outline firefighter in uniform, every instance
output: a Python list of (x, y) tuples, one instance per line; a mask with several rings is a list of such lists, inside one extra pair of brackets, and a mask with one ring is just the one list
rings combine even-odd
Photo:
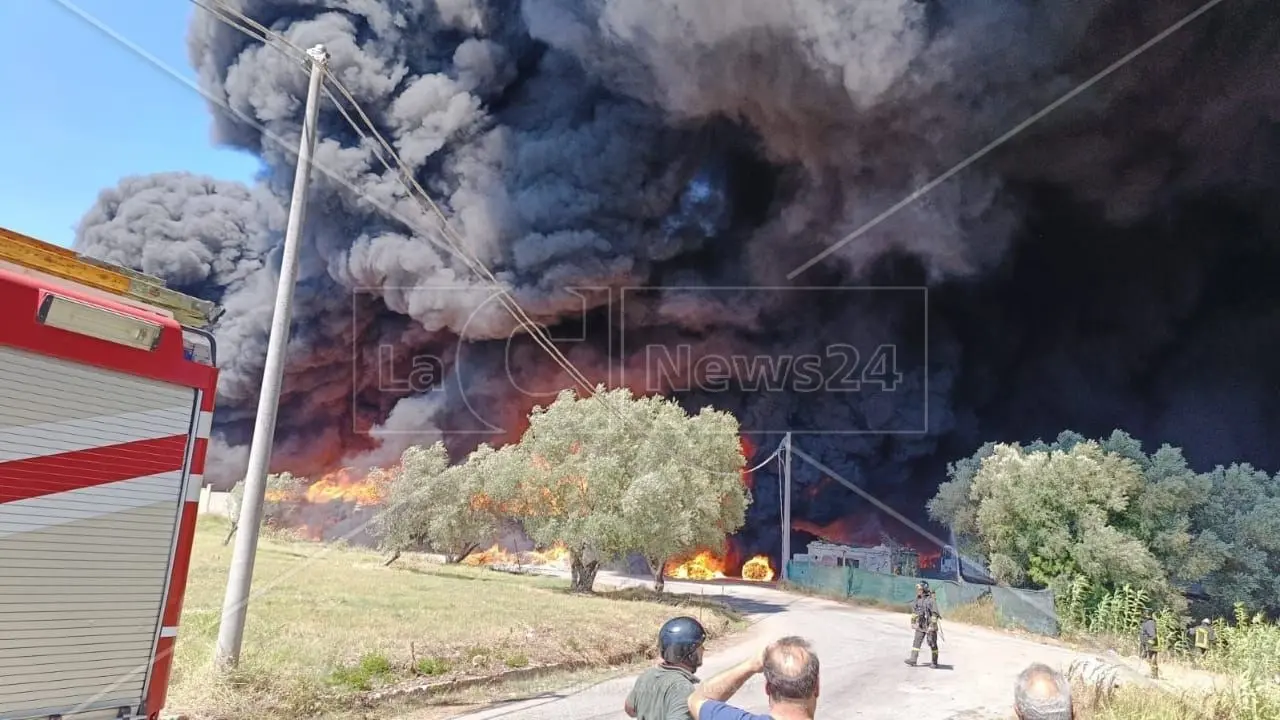
[(917, 596), (911, 607), (911, 620), (914, 631), (914, 638), (910, 657), (903, 662), (914, 667), (923, 642), (927, 639), (931, 652), (931, 667), (937, 668), (939, 653), (937, 637), (940, 617), (935, 600), (927, 582), (922, 581), (917, 584)]
[(1196, 627), (1194, 631), (1194, 645), (1199, 656), (1202, 657), (1208, 653), (1213, 646), (1215, 639), (1215, 633), (1210, 620), (1204, 617), (1199, 627)]

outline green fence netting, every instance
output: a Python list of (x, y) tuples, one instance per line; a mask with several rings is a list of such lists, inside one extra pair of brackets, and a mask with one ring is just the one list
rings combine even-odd
[(1050, 590), (1032, 591), (993, 586), (991, 592), (995, 605), (1001, 616), (1024, 628), (1044, 635), (1057, 636), (1060, 629), (1056, 615), (1054, 594)]
[[(928, 580), (935, 592), (940, 610), (945, 615), (954, 608), (990, 597), (1002, 622), (1044, 635), (1057, 636), (1059, 632), (1052, 590), (1033, 591), (952, 581)], [(908, 605), (915, 597), (915, 589), (918, 578), (877, 573), (850, 567), (831, 566), (793, 560), (788, 562), (789, 581), (797, 586), (826, 595), (843, 598), (853, 597), (896, 605)]]

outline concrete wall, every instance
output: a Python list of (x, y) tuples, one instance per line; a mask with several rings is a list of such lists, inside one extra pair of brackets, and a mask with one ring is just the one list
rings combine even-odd
[(214, 491), (206, 485), (202, 490), (200, 496), (198, 510), (199, 514), (213, 514), (225, 517), (229, 517), (229, 499), (230, 493), (226, 492)]

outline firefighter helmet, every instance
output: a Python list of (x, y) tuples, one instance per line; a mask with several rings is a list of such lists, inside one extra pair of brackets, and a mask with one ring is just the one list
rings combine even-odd
[(658, 639), (659, 652), (664, 662), (672, 664), (686, 664), (696, 670), (701, 663), (701, 658), (698, 651), (706, 640), (705, 628), (695, 619), (687, 616), (680, 616), (669, 620), (660, 628)]
[(917, 583), (917, 589), (922, 592), (927, 594), (930, 590), (929, 584), (923, 580)]

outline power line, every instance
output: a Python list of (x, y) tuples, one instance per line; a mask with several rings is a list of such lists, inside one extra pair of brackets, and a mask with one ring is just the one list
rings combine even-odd
[(772, 454), (755, 466), (743, 471), (745, 473), (751, 473), (761, 468), (766, 464), (778, 456), (782, 449), (782, 445), (781, 442)]
[[(625, 423), (633, 422), (612, 405), (554, 344), (552, 340), (528, 315), (506, 288), (479, 259), (472, 256), (464, 248), (463, 238), (452, 225), (444, 212), (419, 183), (411, 170), (377, 128), (357, 100), (329, 68), (325, 68), (325, 79), (335, 87), (363, 122), (359, 124), (325, 86), (324, 90), (347, 122), (363, 140), (373, 139), (377, 146), (374, 153), (387, 172), (393, 172), (392, 164), (384, 155), (388, 155), (394, 162), (399, 180), (411, 196), (426, 208), (439, 222), (443, 243), (426, 233), (424, 239), (460, 258), (472, 272), (491, 283), (499, 301), (515, 320), (570, 378), (582, 388), (590, 398), (599, 401), (618, 419)], [(282, 35), (264, 26), (224, 0), (191, 0), (231, 27), (278, 50), (306, 69), (305, 52)]]
[[(570, 377), (592, 397), (598, 397), (594, 386), (554, 345), (550, 338), (544, 335), (506, 288), (481, 261), (467, 253), (461, 241), (461, 236), (453, 228), (447, 217), (416, 180), (411, 171), (372, 122), (359, 103), (335, 75), (326, 68), (325, 77), (351, 105), (365, 125), (358, 124), (326, 86), (324, 90), (348, 123), (364, 140), (374, 139), (383, 151), (374, 153), (389, 173), (394, 171), (383, 152), (394, 160), (400, 181), (414, 198), (425, 205), (440, 223), (449, 250), (458, 257), (476, 274), (492, 283), (500, 302), (516, 321), (552, 358)], [(304, 52), (286, 38), (262, 25), (222, 0), (191, 0), (197, 5), (209, 11), (217, 18), (237, 30), (279, 50), (305, 68)], [(428, 235), (426, 239), (439, 247), (440, 243)], [(621, 418), (620, 413), (605, 401), (609, 409)]]

